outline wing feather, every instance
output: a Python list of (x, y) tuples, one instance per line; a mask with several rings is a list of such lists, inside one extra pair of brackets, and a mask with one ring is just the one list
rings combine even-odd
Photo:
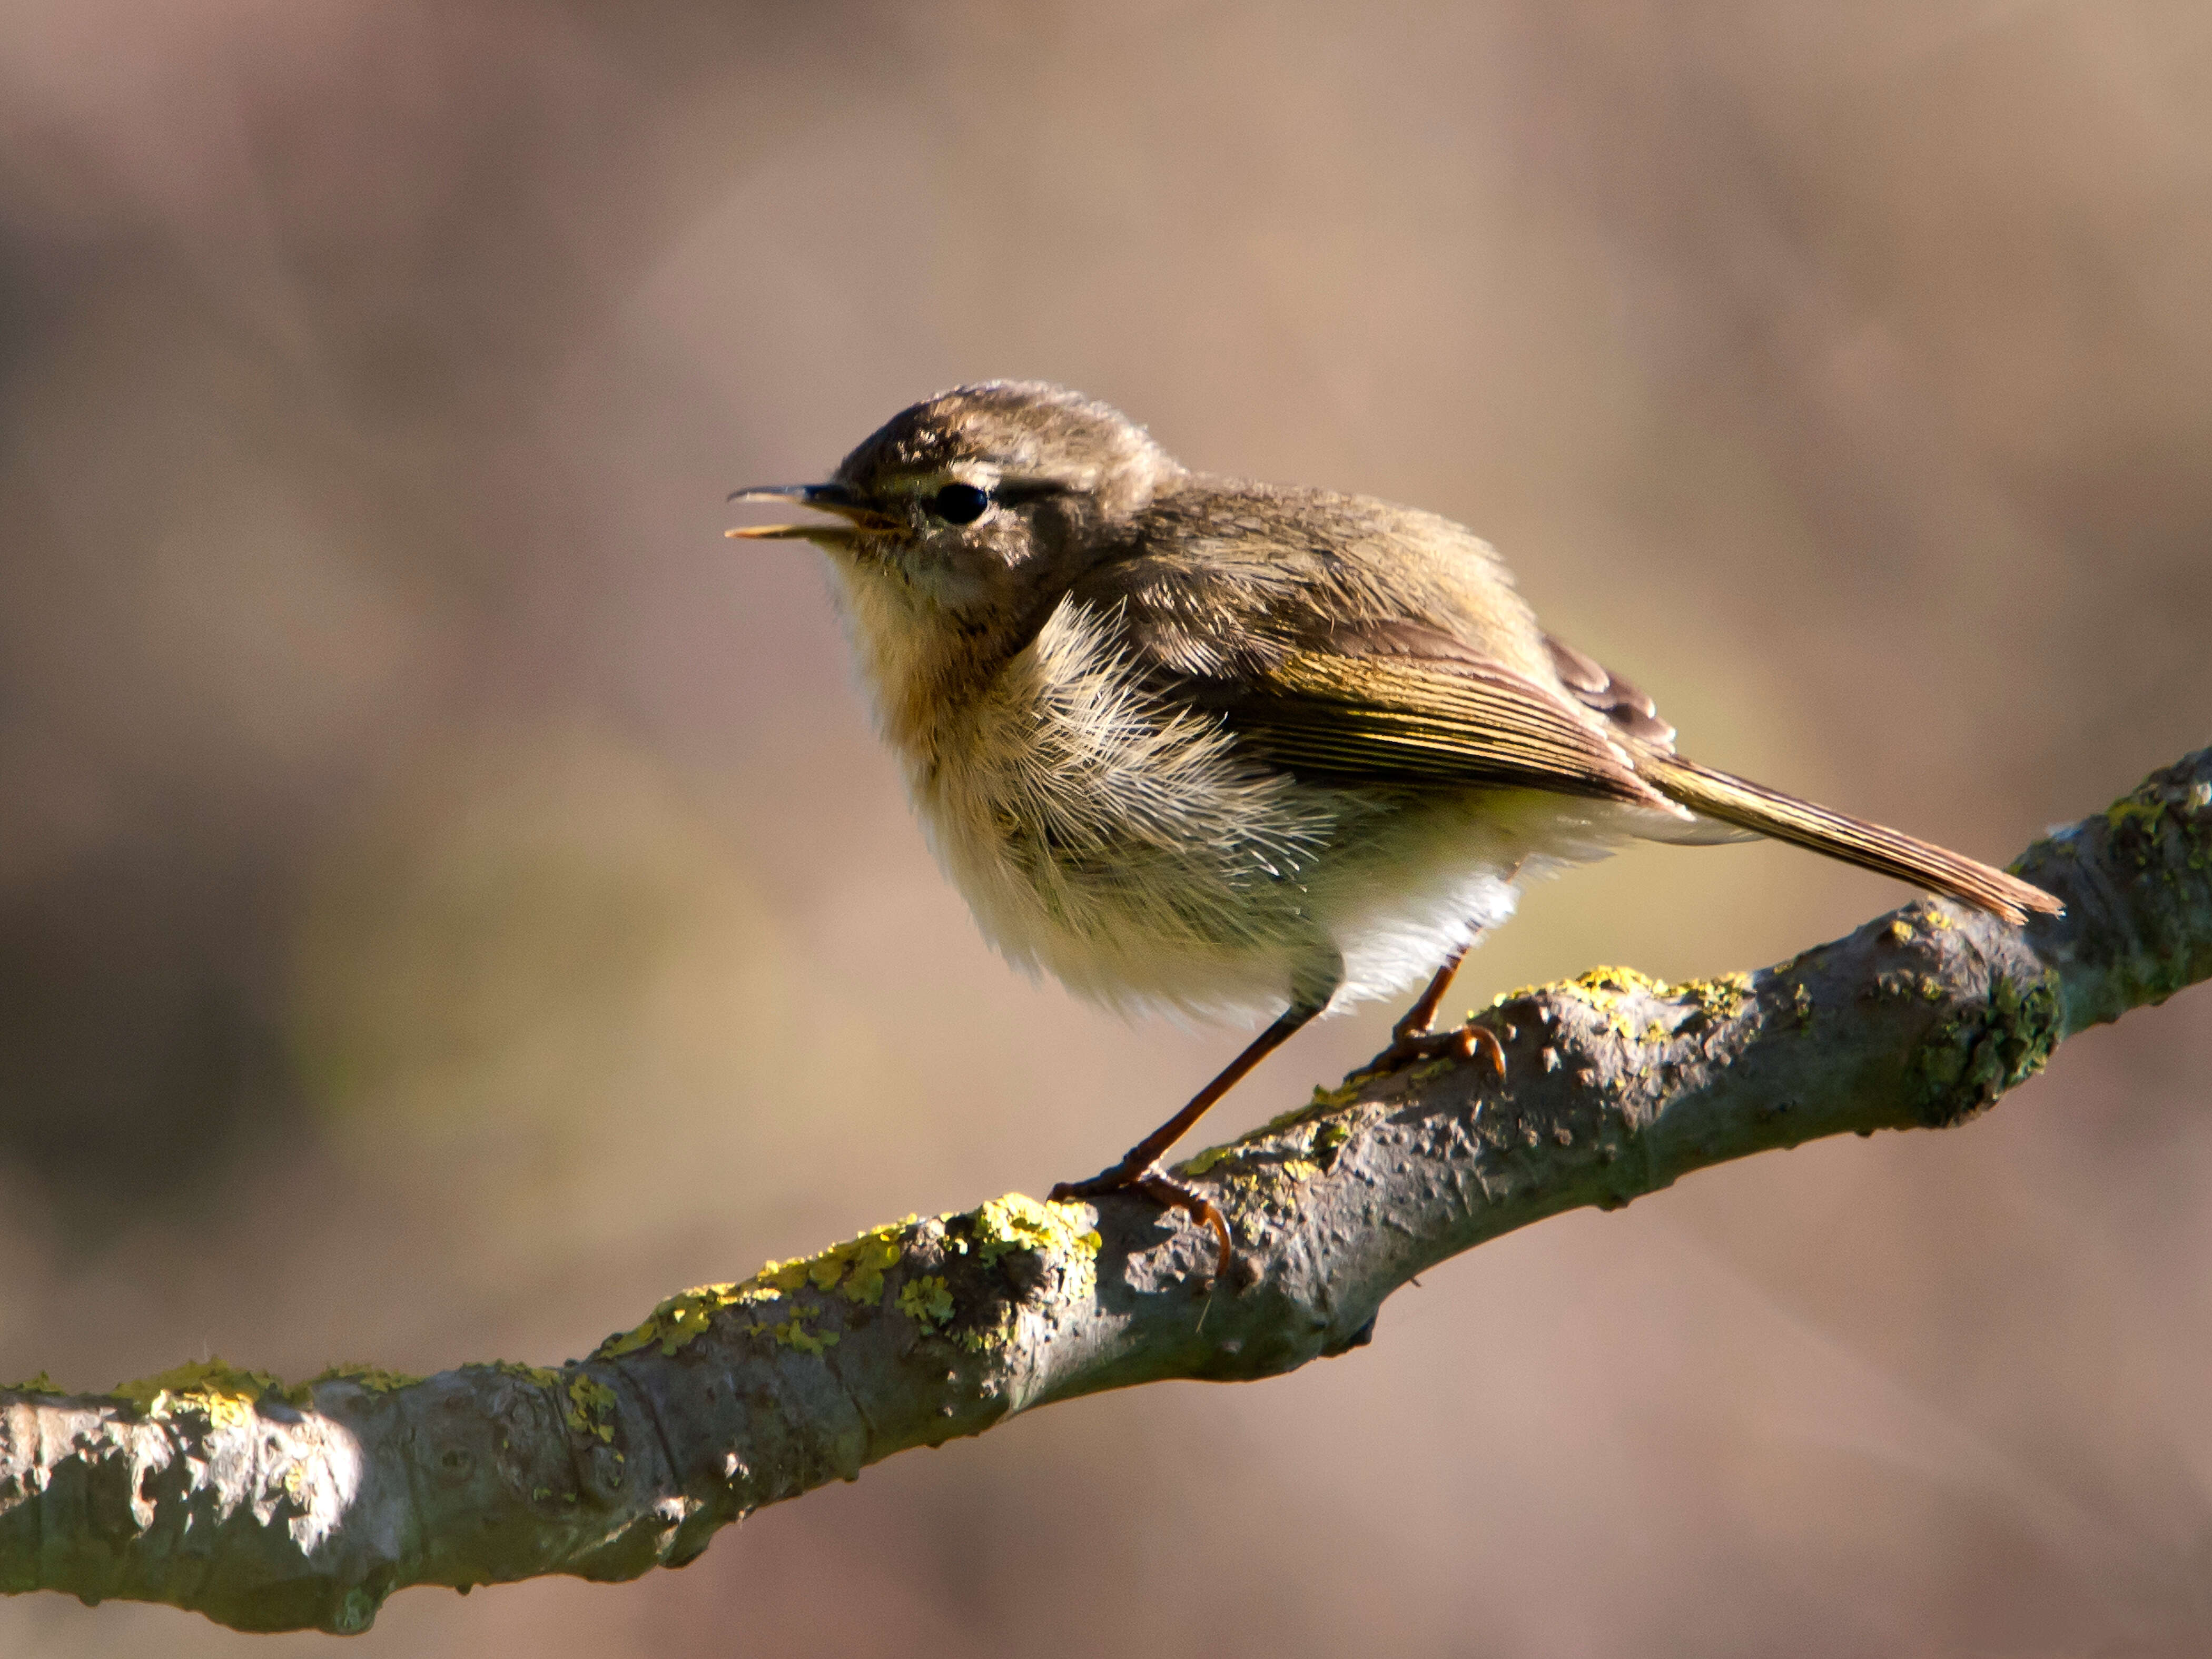
[(1678, 816), (1680, 811), (1638, 777), (1630, 757), (1554, 695), (1495, 665), (1355, 655), (1310, 650), (1291, 652), (1243, 683), (1198, 682), (1187, 688), (1197, 701), (1220, 712), (1231, 732), (1278, 764), (1318, 781), (1463, 788), (1476, 787), (1531, 787), (1645, 806)]

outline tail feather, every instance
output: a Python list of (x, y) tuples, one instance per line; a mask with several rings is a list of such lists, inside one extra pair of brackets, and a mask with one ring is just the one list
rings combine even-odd
[(1996, 869), (1937, 846), (1673, 756), (1647, 752), (1637, 756), (1638, 773), (1667, 797), (1699, 814), (1963, 900), (2020, 926), (2029, 911), (2059, 915), (2064, 906), (2047, 892)]

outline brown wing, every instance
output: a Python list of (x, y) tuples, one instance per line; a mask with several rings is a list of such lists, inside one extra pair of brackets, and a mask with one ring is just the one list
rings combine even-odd
[(1671, 813), (1679, 811), (1638, 777), (1629, 756), (1556, 695), (1494, 665), (1406, 656), (1293, 651), (1243, 681), (1186, 680), (1180, 695), (1219, 713), (1238, 738), (1277, 764), (1311, 781), (1433, 787), (1531, 787), (1571, 795), (1620, 801)]
[[(1677, 729), (1658, 715), (1652, 697), (1580, 651), (1547, 633), (1542, 639), (1557, 676), (1568, 692), (1627, 739), (1641, 775), (1650, 776), (1649, 758), (1672, 755)], [(1678, 845), (1721, 845), (1758, 838), (1758, 830), (1715, 817), (1700, 815), (1645, 827), (1646, 837)]]
[(1560, 680), (1583, 704), (1644, 744), (1671, 750), (1677, 729), (1657, 715), (1655, 703), (1648, 695), (1580, 651), (1547, 634), (1543, 641)]

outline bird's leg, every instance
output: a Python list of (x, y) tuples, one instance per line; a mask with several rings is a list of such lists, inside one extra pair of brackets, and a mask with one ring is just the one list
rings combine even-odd
[(1418, 999), (1392, 1029), (1392, 1042), (1363, 1069), (1370, 1073), (1389, 1073), (1421, 1061), (1437, 1059), (1465, 1060), (1482, 1048), (1501, 1079), (1507, 1072), (1503, 1047), (1494, 1032), (1468, 1022), (1439, 1033), (1431, 1029), (1435, 1016), (1455, 973), (1474, 940), (1452, 951)]
[[(1494, 1033), (1469, 1021), (1441, 1033), (1432, 1030), (1435, 1015), (1462, 962), (1486, 930), (1478, 927), (1468, 941), (1451, 952), (1418, 999), (1392, 1030), (1392, 1043), (1375, 1057), (1364, 1070), (1370, 1073), (1387, 1073), (1421, 1061), (1437, 1059), (1466, 1060), (1482, 1048), (1502, 1081), (1508, 1069), (1502, 1043)], [(1503, 874), (1502, 882), (1510, 895), (1526, 860), (1516, 860)]]
[(1204, 1113), (1267, 1055), (1316, 1015), (1326, 1004), (1295, 1003), (1256, 1037), (1178, 1112), (1130, 1150), (1120, 1162), (1086, 1181), (1055, 1184), (1049, 1195), (1052, 1201), (1086, 1199), (1121, 1190), (1139, 1190), (1164, 1207), (1181, 1208), (1214, 1233), (1218, 1247), (1218, 1270), (1224, 1273), (1230, 1263), (1231, 1242), (1225, 1218), (1210, 1199), (1163, 1170), (1158, 1160)]
[(1430, 1036), (1436, 1013), (1472, 943), (1451, 952), (1418, 999), (1393, 1028), (1393, 1042), (1404, 1042)]

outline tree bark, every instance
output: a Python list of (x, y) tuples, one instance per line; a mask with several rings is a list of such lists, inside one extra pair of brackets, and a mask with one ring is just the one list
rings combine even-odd
[(1381, 1302), (1422, 1268), (1513, 1229), (1581, 1205), (1614, 1208), (1704, 1166), (1838, 1133), (1958, 1125), (2039, 1069), (2063, 1037), (2212, 976), (2212, 748), (2159, 772), (2109, 810), (2035, 842), (2014, 867), (2069, 908), (2020, 930), (1944, 902), (1922, 900), (1771, 969), (1672, 988), (1616, 968), (1506, 996), (1481, 1017), (1509, 1056), (1502, 1082), (1482, 1059), (1359, 1079), (1183, 1167), (1229, 1216), (1238, 1249), (1226, 1282), (1212, 1281), (1212, 1236), (1140, 1199), (1048, 1206), (1016, 1194), (960, 1214), (893, 1224), (817, 1256), (670, 1298), (637, 1328), (557, 1370), (490, 1363), (417, 1379), (353, 1367), (295, 1386), (209, 1362), (100, 1395), (66, 1395), (37, 1381), (0, 1392), (0, 1588), (171, 1602), (240, 1629), (365, 1630), (390, 1592), (412, 1583), (467, 1586), (558, 1572), (612, 1580), (695, 1559), (719, 1527), (903, 1449), (981, 1432), (1018, 1412), (1060, 1399), (1164, 1378), (1258, 1379), (1368, 1342)]

